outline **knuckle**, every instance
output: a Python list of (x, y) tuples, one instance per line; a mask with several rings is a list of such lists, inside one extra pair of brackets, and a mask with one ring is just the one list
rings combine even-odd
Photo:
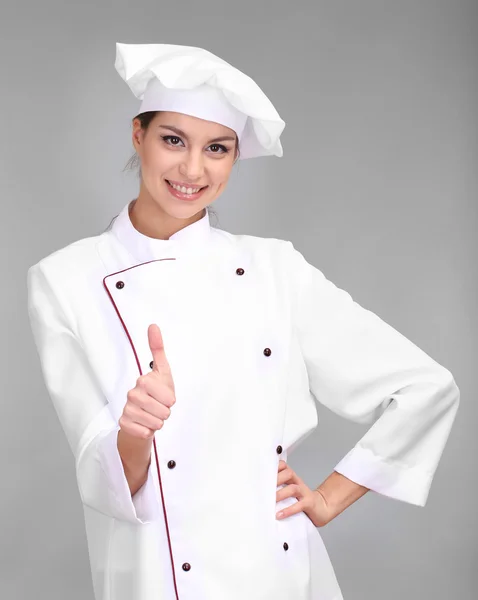
[(169, 407), (170, 404), (169, 395), (166, 389), (164, 388), (163, 387), (157, 397), (157, 400), (161, 407)]
[(174, 392), (168, 388), (168, 390), (165, 394), (164, 396), (165, 404), (167, 407), (172, 407), (175, 403), (176, 401)]
[(141, 431), (141, 438), (143, 439), (147, 439), (150, 437), (151, 433), (148, 428), (144, 427), (143, 427)]
[(127, 399), (130, 404), (136, 404), (138, 400), (139, 395), (138, 393), (138, 389), (136, 388), (130, 389), (127, 395)]
[(145, 396), (143, 391), (137, 389), (132, 391), (129, 402), (129, 407), (130, 411), (133, 411), (136, 407), (144, 408), (145, 402)]
[(147, 376), (146, 375), (142, 375), (137, 378), (137, 382), (136, 383), (137, 387), (144, 390), (146, 387)]

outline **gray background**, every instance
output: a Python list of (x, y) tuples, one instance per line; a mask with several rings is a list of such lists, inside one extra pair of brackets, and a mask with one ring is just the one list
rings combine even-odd
[[(142, 0), (64, 2), (27, 0), (2, 7), (0, 17), (1, 111), (3, 115), (0, 166), (2, 260), (2, 379), (0, 535), (1, 543), (0, 598), (5, 599), (89, 600), (93, 598), (82, 512), (72, 457), (43, 384), (26, 314), (26, 270), (33, 262), (75, 240), (100, 233), (138, 189), (136, 174), (121, 172), (132, 153), (131, 120), (140, 105), (114, 70), (115, 43), (172, 43), (206, 47), (254, 78), (276, 106), (287, 125), (282, 137), (284, 158), (265, 157), (237, 162), (225, 193), (212, 205), (220, 220), (212, 224), (232, 232), (288, 239), (325, 275), (451, 370), (461, 390), (461, 407), (433, 483), (425, 509), (369, 493), (321, 530), (346, 600), (444, 600), (477, 598), (477, 405), (476, 401), (477, 329), (477, 210), (478, 3), (469, 1), (316, 1), (218, 2), (210, 0), (161, 3)], [(319, 405), (320, 426), (290, 458), (290, 464), (310, 485), (316, 487), (363, 434), (366, 428), (343, 420)]]

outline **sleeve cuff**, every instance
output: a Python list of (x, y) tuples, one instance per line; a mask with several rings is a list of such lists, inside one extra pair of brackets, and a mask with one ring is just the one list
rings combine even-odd
[(98, 448), (101, 465), (107, 480), (108, 485), (114, 497), (119, 512), (125, 520), (140, 524), (147, 524), (157, 519), (159, 515), (159, 505), (155, 490), (153, 472), (153, 457), (149, 466), (147, 479), (143, 486), (132, 497), (117, 446), (117, 437), (120, 427), (117, 426), (99, 441)]
[(384, 458), (376, 455), (371, 451), (356, 445), (336, 466), (334, 470), (360, 485), (364, 486), (377, 493), (401, 501), (424, 507), (428, 497), (433, 475), (416, 467), (412, 467), (388, 461)]

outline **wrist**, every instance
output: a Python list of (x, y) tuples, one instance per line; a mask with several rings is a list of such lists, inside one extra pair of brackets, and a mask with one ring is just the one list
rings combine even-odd
[(330, 514), (331, 519), (335, 517), (342, 512), (366, 493), (369, 489), (354, 482), (338, 472), (333, 471), (331, 475), (321, 484), (314, 490), (321, 495), (326, 506)]
[(130, 471), (137, 471), (143, 469), (149, 464), (151, 457), (152, 438), (146, 440), (135, 437), (120, 429), (118, 432), (117, 443), (118, 451), (124, 467)]

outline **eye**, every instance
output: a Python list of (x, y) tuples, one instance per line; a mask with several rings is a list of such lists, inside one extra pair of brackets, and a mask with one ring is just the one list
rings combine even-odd
[[(180, 137), (169, 135), (165, 135), (167, 136), (161, 136), (161, 137), (164, 141), (171, 140), (177, 140), (182, 141)], [(176, 144), (167, 144), (169, 145), (176, 146)]]
[[(181, 138), (177, 136), (169, 135), (160, 136), (167, 144), (174, 147), (179, 147), (178, 143), (173, 143), (173, 139), (175, 141), (182, 142)], [(211, 144), (209, 148), (217, 148), (221, 150), (221, 152), (212, 150), (212, 154), (226, 154), (230, 151), (227, 147), (221, 144)]]
[[(219, 144), (213, 144), (209, 147), (213, 148), (214, 147), (222, 149), (222, 152), (220, 152), (225, 154), (229, 152), (229, 149), (223, 145)], [(218, 154), (218, 152), (213, 152), (213, 154)]]

